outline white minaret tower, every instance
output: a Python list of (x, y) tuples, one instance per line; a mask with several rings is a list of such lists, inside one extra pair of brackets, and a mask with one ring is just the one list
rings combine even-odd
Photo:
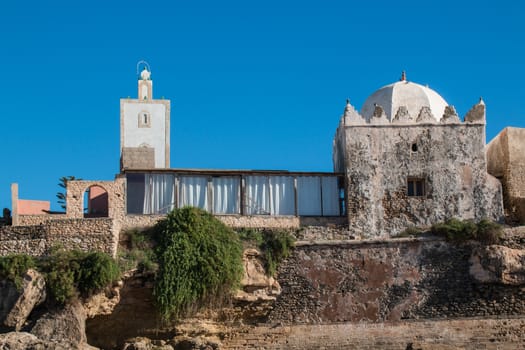
[(140, 169), (169, 168), (170, 158), (170, 100), (153, 100), (152, 80), (149, 66), (146, 62), (140, 61), (137, 66), (137, 69), (142, 62), (145, 65), (138, 81), (138, 99), (120, 99), (121, 171), (127, 169)]

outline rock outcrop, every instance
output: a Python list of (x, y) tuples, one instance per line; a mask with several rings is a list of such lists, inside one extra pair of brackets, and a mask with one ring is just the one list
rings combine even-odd
[(269, 277), (266, 273), (260, 252), (255, 249), (246, 249), (243, 254), (244, 275), (241, 281), (241, 288), (234, 297), (234, 300), (251, 302), (260, 301), (273, 301), (281, 292), (281, 288), (278, 282), (273, 277)]
[(470, 274), (478, 281), (484, 283), (500, 283), (508, 285), (521, 285), (525, 284), (525, 250), (519, 249), (514, 249), (498, 245), (491, 245), (489, 246), (481, 246), (474, 250), (470, 258), (471, 267), (470, 268)]
[(31, 333), (42, 340), (60, 344), (64, 344), (67, 348), (74, 349), (83, 348), (87, 345), (85, 327), (86, 313), (80, 302), (76, 301), (69, 304), (60, 309), (46, 313), (36, 321), (35, 326), (31, 329)]
[(115, 308), (119, 303), (121, 299), (120, 291), (123, 286), (123, 281), (119, 281), (113, 286), (107, 288), (101, 292), (93, 295), (88, 298), (83, 302), (83, 306), (85, 310), (87, 318), (92, 318), (96, 316), (103, 315), (109, 315), (113, 312)]
[(23, 332), (9, 332), (11, 333), (0, 334), (0, 349), (15, 350), (69, 350), (69, 347), (58, 344), (52, 342), (44, 341), (38, 338), (34, 335), (29, 333)]
[(24, 276), (21, 288), (18, 290), (13, 282), (6, 280), (0, 282), (0, 321), (5, 326), (13, 329), (19, 331), (22, 327), (33, 309), (44, 301), (46, 297), (46, 290), (44, 277), (38, 272), (30, 268)]

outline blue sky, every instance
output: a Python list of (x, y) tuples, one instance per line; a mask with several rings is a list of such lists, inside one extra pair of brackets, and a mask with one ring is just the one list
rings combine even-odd
[(525, 111), (523, 104), (525, 93), (525, 5), (518, 1), (273, 1), (94, 1), (6, 1), (0, 13), (2, 83), (0, 89), (2, 164), (0, 170), (0, 207), (10, 207), (10, 183), (19, 182), (21, 199), (51, 200), (54, 209), (58, 178), (67, 175), (90, 179), (111, 180), (119, 170), (119, 98), (137, 95), (136, 63), (144, 59), (151, 65), (155, 96), (171, 99), (171, 166), (179, 168), (276, 169), (311, 171), (332, 171), (331, 148), (333, 136), (347, 97), (359, 110), (367, 96), (380, 87), (398, 80), (402, 70), (406, 70), (408, 80), (428, 85), (442, 95), (463, 116), (482, 95), (487, 105), (487, 136), (489, 140), (506, 126), (525, 127)]

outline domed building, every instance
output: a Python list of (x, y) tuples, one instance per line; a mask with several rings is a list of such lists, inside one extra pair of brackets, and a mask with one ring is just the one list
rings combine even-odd
[(436, 91), (422, 85), (408, 81), (404, 73), (399, 81), (382, 87), (367, 98), (359, 113), (348, 101), (336, 132), (333, 149), (334, 172), (345, 173), (346, 208), (350, 230), (363, 237), (385, 237), (393, 235), (411, 226), (426, 227), (453, 217), (478, 220), (485, 218), (500, 220), (503, 214), (501, 185), (498, 180), (487, 173), (485, 150), (485, 105), (481, 99), (464, 117), (464, 121), (460, 120), (453, 106), (449, 105)]

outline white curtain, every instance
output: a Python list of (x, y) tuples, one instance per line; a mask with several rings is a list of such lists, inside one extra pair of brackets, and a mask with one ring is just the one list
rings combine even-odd
[(295, 198), (294, 181), (293, 177), (287, 176), (269, 176), (270, 194), (270, 211), (271, 215), (295, 215)]
[(321, 177), (322, 188), (322, 192), (323, 216), (340, 216), (339, 201), (339, 194), (338, 181), (337, 177)]
[(172, 175), (158, 174), (145, 174), (145, 186), (144, 205), (143, 214), (166, 214), (174, 208), (174, 178)]
[(297, 195), (298, 215), (307, 216), (322, 216), (321, 207), (321, 196), (320, 177), (316, 176), (297, 176)]
[(269, 181), (267, 176), (246, 176), (245, 191), (245, 200), (246, 212), (248, 215), (261, 214), (270, 214), (269, 197)]
[(213, 197), (213, 214), (236, 214), (240, 213), (240, 178), (236, 177), (215, 177), (212, 179)]
[(208, 211), (208, 192), (207, 188), (208, 180), (206, 177), (198, 176), (184, 176), (180, 177), (179, 190), (179, 207), (190, 206), (197, 207)]

